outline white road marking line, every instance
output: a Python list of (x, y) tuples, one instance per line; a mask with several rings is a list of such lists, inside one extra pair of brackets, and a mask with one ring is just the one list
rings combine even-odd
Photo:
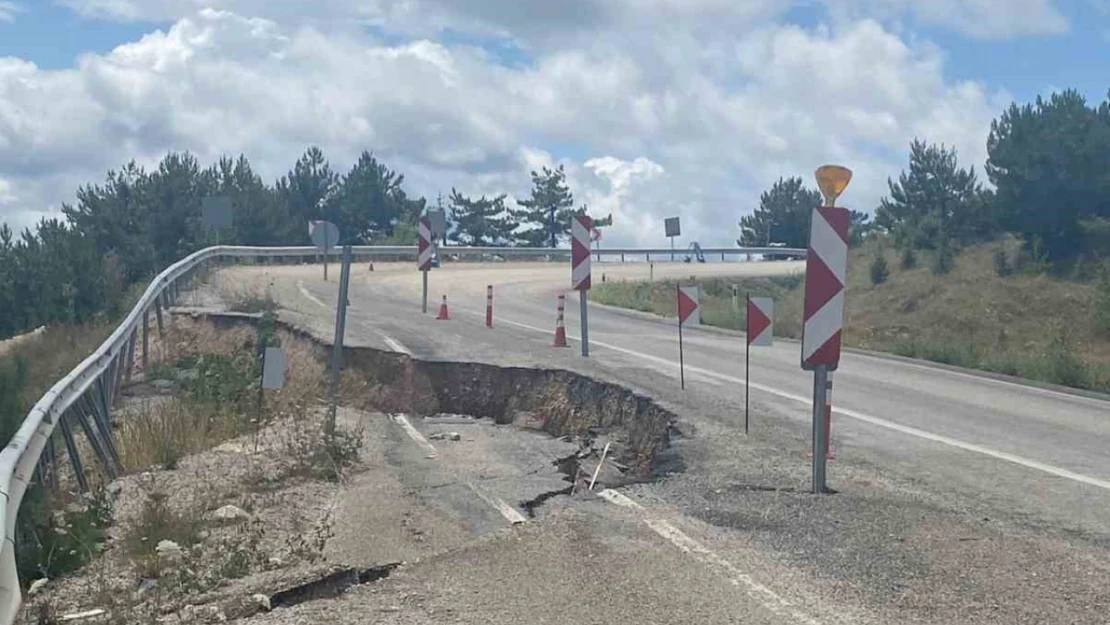
[(616, 505), (628, 508), (642, 510), (643, 506), (621, 493), (611, 489), (605, 489), (597, 493), (599, 496)]
[(323, 302), (310, 293), (306, 288), (303, 281), (297, 281), (297, 286), (302, 295), (319, 306), (325, 308), (329, 307)]
[(488, 495), (482, 491), (472, 483), (467, 482), (467, 486), (482, 500), (496, 509), (510, 524), (515, 525), (527, 522), (526, 518), (515, 509), (499, 498)]
[[(819, 625), (819, 622), (794, 608), (792, 604), (714, 552), (702, 545), (664, 519), (645, 519), (644, 521), (652, 530), (678, 548), (701, 562), (724, 570), (730, 583), (745, 590), (749, 596), (767, 610), (779, 616), (789, 618), (795, 622), (810, 625)], [(599, 496), (615, 505), (643, 512), (646, 508), (620, 492), (610, 489), (599, 491)]]
[[(933, 433), (848, 409), (834, 408), (834, 413), (883, 428), (1001, 460), (1046, 473), (1110, 491), (1110, 481), (1089, 476), (1035, 460), (972, 443)], [(669, 360), (591, 339), (591, 345), (601, 347), (674, 368), (678, 368), (678, 364)], [(753, 382), (749, 385), (757, 390), (811, 406), (812, 399)], [(687, 365), (685, 370), (739, 385), (745, 383), (742, 379), (701, 368)], [(546, 334), (548, 330), (501, 318), (501, 322)], [(577, 340), (578, 337), (572, 336), (568, 331), (568, 337)]]
[(781, 617), (788, 618), (795, 622), (810, 625), (821, 625), (818, 621), (796, 609), (791, 603), (767, 587), (753, 579), (751, 575), (746, 573), (714, 552), (705, 547), (666, 521), (658, 518), (644, 521), (655, 532), (666, 539), (681, 550), (692, 555), (697, 560), (724, 570), (733, 585), (744, 589), (749, 596), (767, 610)]
[(393, 351), (412, 356), (413, 354), (409, 349), (402, 344), (381, 331), (375, 331)]
[(424, 447), (428, 452), (427, 458), (435, 458), (439, 455), (437, 451), (419, 431), (417, 431), (403, 414), (394, 414), (389, 417), (394, 423), (402, 427), (406, 434), (422, 447)]

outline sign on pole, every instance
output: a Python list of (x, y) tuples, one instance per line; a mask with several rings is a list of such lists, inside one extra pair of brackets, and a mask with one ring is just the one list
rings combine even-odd
[(309, 222), (309, 229), (310, 239), (317, 248), (321, 249), (323, 253), (324, 269), (324, 280), (327, 281), (328, 259), (328, 254), (331, 248), (335, 247), (338, 243), (339, 239), (339, 230), (335, 224), (327, 221), (319, 220)]
[(444, 210), (436, 209), (431, 209), (426, 213), (430, 223), (431, 236), (429, 240), (435, 241), (445, 239), (446, 235), (446, 218)]
[(670, 243), (672, 251), (671, 256), (671, 261), (675, 261), (674, 250), (674, 238), (680, 236), (681, 232), (679, 217), (673, 217), (671, 218), (666, 218), (664, 223), (666, 236), (670, 239)]
[(428, 282), (428, 271), (431, 269), (433, 261), (432, 232), (432, 227), (430, 218), (426, 216), (421, 218), (418, 223), (418, 270), (422, 272), (423, 293), (422, 298), (422, 313), (427, 314)]
[(284, 384), (286, 364), (285, 363), (285, 357), (283, 349), (279, 347), (265, 347), (264, 357), (262, 381), (262, 387), (271, 389), (276, 388), (282, 388)]
[(207, 227), (214, 230), (218, 230), (231, 227), (233, 223), (233, 212), (231, 199), (226, 196), (207, 196), (202, 199), (202, 223)]
[(747, 302), (746, 333), (748, 345), (759, 346), (773, 346), (773, 316), (774, 302), (772, 298), (760, 297), (749, 297)]
[(847, 209), (835, 207), (835, 201), (851, 180), (852, 172), (846, 168), (834, 165), (827, 165), (816, 169), (815, 176), (827, 205), (815, 208), (812, 214), (809, 243), (806, 264), (806, 282), (804, 296), (801, 364), (803, 369), (814, 371), (813, 427), (813, 493), (827, 493), (825, 463), (829, 428), (826, 422), (827, 382), (829, 373), (837, 369), (840, 357), (844, 302), (844, 291), (849, 237), (850, 215)]
[(773, 299), (762, 297), (753, 298), (748, 294), (747, 299), (745, 323), (746, 343), (745, 366), (745, 433), (749, 433), (750, 415), (749, 407), (750, 381), (750, 346), (773, 346)]
[(592, 220), (588, 215), (577, 215), (572, 218), (571, 231), (572, 289), (579, 291), (580, 307), (581, 337), (581, 352), (584, 357), (589, 356), (588, 337), (588, 292), (591, 288), (590, 233), (593, 227)]
[(676, 295), (678, 319), (678, 329), (680, 353), (680, 379), (681, 389), (685, 389), (684, 376), (684, 355), (682, 331), (682, 326), (692, 319), (695, 324), (701, 324), (700, 297), (700, 289), (698, 285), (678, 285)]

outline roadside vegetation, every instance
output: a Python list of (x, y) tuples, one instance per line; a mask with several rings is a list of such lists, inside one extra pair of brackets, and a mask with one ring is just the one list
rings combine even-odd
[[(940, 276), (931, 269), (937, 251), (919, 251), (925, 262), (904, 269), (897, 250), (886, 241), (874, 237), (850, 252), (845, 310), (845, 345), (1084, 389), (1110, 391), (1110, 264), (1098, 270), (1099, 278), (1088, 282), (1053, 277), (1030, 256), (1025, 255), (1018, 240), (1008, 237), (994, 242), (970, 247), (954, 256), (952, 269)], [(703, 323), (740, 330), (745, 324), (744, 293), (775, 298), (775, 335), (782, 337), (800, 339), (805, 280), (799, 275), (761, 279), (718, 278), (695, 281), (702, 286)], [(675, 282), (666, 281), (654, 283), (612, 282), (596, 285), (590, 295), (596, 302), (675, 317)], [(884, 260), (887, 276), (875, 283), (875, 258)], [(1000, 275), (992, 258), (1004, 254), (1008, 269)], [(733, 308), (732, 287), (739, 293), (739, 306)]]

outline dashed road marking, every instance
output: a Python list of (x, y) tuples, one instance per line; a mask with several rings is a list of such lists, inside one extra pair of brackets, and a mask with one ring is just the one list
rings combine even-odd
[(302, 295), (319, 306), (323, 308), (328, 308), (328, 306), (308, 291), (303, 281), (297, 280), (297, 286)]
[(410, 350), (401, 343), (381, 331), (375, 331), (393, 351), (412, 356), (413, 354)]
[[(835, 414), (901, 433), (1001, 460), (1025, 467), (1110, 491), (1110, 481), (1086, 475), (1039, 461), (927, 431), (904, 425), (849, 409), (834, 408)], [(591, 339), (591, 345), (605, 348), (676, 369), (678, 364), (666, 359)], [(752, 381), (751, 388), (810, 406), (812, 397), (806, 397), (777, 389)], [(745, 380), (686, 364), (686, 372), (694, 372), (710, 378), (742, 385)], [(502, 318), (501, 322), (537, 332), (549, 333), (548, 330)], [(568, 332), (568, 338), (576, 338)], [(477, 314), (467, 310), (468, 314)]]
[(515, 509), (499, 498), (487, 494), (482, 491), (472, 483), (467, 482), (467, 486), (482, 500), (496, 509), (509, 522), (514, 525), (526, 522), (526, 518)]
[[(655, 532), (676, 547), (703, 563), (723, 570), (728, 581), (733, 585), (744, 590), (750, 597), (764, 608), (777, 615), (805, 625), (821, 625), (818, 621), (794, 607), (790, 602), (737, 567), (683, 532), (664, 519), (644, 519), (645, 524)], [(598, 492), (599, 496), (613, 504), (642, 512), (647, 511), (643, 506), (619, 492), (609, 489)]]
[(401, 427), (409, 437), (428, 452), (426, 458), (436, 458), (438, 453), (434, 446), (418, 431), (414, 428), (405, 415), (401, 414), (394, 414), (389, 417), (393, 422)]

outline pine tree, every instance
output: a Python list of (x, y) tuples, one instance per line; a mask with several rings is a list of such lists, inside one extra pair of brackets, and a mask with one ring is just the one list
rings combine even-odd
[(523, 245), (537, 247), (547, 245), (553, 248), (557, 247), (559, 240), (569, 234), (571, 217), (577, 212), (573, 209), (574, 197), (567, 185), (564, 167), (561, 165), (553, 170), (545, 166), (540, 172), (532, 171), (531, 175), (533, 187), (529, 199), (516, 201), (521, 208), (510, 211), (512, 218), (528, 228), (517, 235)]
[(506, 198), (504, 194), (491, 198), (484, 196), (476, 200), (462, 195), (452, 187), (449, 203), (450, 218), (455, 226), (451, 233), (452, 240), (465, 245), (482, 246), (500, 246), (509, 244), (518, 225), (513, 219), (506, 205)]

